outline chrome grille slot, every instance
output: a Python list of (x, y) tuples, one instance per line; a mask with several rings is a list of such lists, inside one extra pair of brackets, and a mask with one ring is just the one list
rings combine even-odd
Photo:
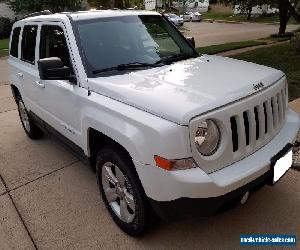
[(257, 148), (259, 145), (264, 143), (265, 139), (270, 138), (280, 128), (283, 123), (285, 119), (286, 103), (286, 94), (285, 89), (281, 89), (281, 90), (271, 97), (258, 105), (243, 111), (239, 114), (230, 117), (231, 130), (232, 142), (232, 148), (233, 152), (241, 154), (249, 147), (252, 149)]
[(234, 116), (230, 118), (231, 127), (232, 133), (232, 140), (233, 152), (236, 152), (238, 149), (238, 139), (237, 126), (236, 119)]
[(278, 109), (277, 96), (275, 96), (271, 98), (272, 107), (273, 119), (273, 125), (275, 129), (278, 125)]
[(244, 111), (243, 114), (244, 125), (246, 138), (246, 146), (250, 145), (249, 144), (250, 139), (249, 126), (248, 111)]
[(265, 134), (269, 133), (268, 132), (268, 119), (267, 106), (267, 102), (264, 102), (263, 105), (264, 114), (265, 122)]
[(286, 106), (286, 100), (285, 93), (285, 89), (284, 89), (282, 90), (281, 91), (282, 102), (283, 112), (283, 120), (285, 120), (285, 116)]
[(255, 123), (256, 127), (255, 125), (256, 130), (254, 131), (256, 131), (255, 135), (256, 133), (256, 140), (258, 140), (260, 135), (259, 122), (258, 107), (256, 107), (258, 106), (254, 107), (255, 121)]

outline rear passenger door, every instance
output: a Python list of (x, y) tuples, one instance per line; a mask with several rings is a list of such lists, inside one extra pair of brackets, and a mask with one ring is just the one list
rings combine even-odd
[(22, 93), (21, 83), (21, 79), (19, 76), (19, 71), (20, 63), (19, 56), (20, 58), (19, 48), (19, 44), (21, 31), (21, 27), (19, 26), (15, 26), (12, 32), (12, 34), (10, 38), (10, 50), (9, 57), (8, 61), (10, 65), (10, 82), (18, 87), (19, 91)]
[(39, 74), (37, 66), (36, 53), (37, 47), (36, 49), (38, 29), (38, 24), (34, 23), (26, 23), (23, 27), (22, 32), (21, 49), (20, 58), (21, 62), (19, 65), (17, 75), (20, 81), (24, 94), (22, 97), (25, 103), (26, 108), (31, 111), (37, 115), (41, 115), (38, 105), (38, 88), (40, 88), (39, 83)]

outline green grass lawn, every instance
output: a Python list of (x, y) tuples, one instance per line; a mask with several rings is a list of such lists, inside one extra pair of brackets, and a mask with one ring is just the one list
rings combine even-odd
[(6, 56), (8, 55), (9, 39), (4, 39), (0, 40), (0, 57)]
[(217, 45), (214, 45), (203, 47), (196, 48), (199, 53), (208, 54), (216, 54), (218, 53), (242, 48), (255, 46), (262, 45), (266, 44), (266, 42), (260, 41), (253, 41), (249, 40), (251, 41), (234, 42)]
[(0, 50), (0, 57), (3, 57), (8, 56), (8, 50)]
[(4, 49), (8, 49), (9, 45), (9, 39), (3, 39), (1, 40), (0, 41), (0, 50)]
[(283, 71), (287, 76), (289, 84), (289, 94), (290, 100), (292, 100), (300, 97), (300, 53), (295, 51), (291, 44), (287, 42), (287, 44), (276, 45), (266, 48), (262, 48), (232, 56), (234, 58), (252, 62), (263, 65), (269, 66)]
[[(266, 23), (270, 23), (279, 22), (279, 15), (265, 16), (253, 17), (252, 16), (250, 20), (247, 20), (247, 17), (243, 15), (234, 16), (233, 13), (225, 12), (217, 12), (209, 11), (205, 13), (202, 13), (204, 19), (223, 20), (227, 21), (242, 22), (251, 22)], [(292, 18), (290, 18), (289, 23), (295, 23), (295, 20)]]

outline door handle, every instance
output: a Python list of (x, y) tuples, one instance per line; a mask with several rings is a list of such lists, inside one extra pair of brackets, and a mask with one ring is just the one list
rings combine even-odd
[(23, 78), (23, 73), (19, 72), (18, 71), (17, 75), (19, 78)]
[(45, 88), (45, 84), (40, 82), (41, 81), (35, 81), (35, 84), (40, 87), (43, 88)]

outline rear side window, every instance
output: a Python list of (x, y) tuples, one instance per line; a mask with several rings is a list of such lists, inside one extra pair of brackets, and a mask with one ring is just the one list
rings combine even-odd
[(11, 43), (10, 55), (14, 57), (18, 57), (18, 53), (19, 37), (21, 29), (20, 27), (16, 27), (13, 31), (13, 33)]
[(23, 30), (22, 39), (21, 55), (21, 59), (32, 64), (34, 64), (35, 58), (36, 37), (37, 33), (37, 27), (39, 26), (33, 25), (26, 25)]
[(59, 26), (51, 25), (43, 25), (41, 29), (40, 48), (40, 59), (45, 58), (53, 57), (57, 57), (61, 59), (64, 65), (70, 67), (70, 58), (68, 49), (65, 38), (63, 29)]

